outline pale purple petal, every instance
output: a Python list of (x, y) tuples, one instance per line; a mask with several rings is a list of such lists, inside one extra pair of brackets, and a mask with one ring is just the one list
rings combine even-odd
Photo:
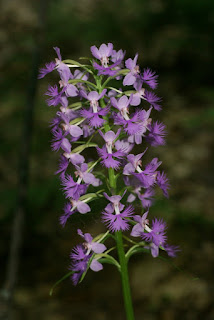
[(71, 136), (76, 137), (80, 137), (83, 133), (82, 129), (76, 125), (69, 125), (69, 132)]
[(103, 265), (95, 259), (93, 259), (90, 265), (90, 269), (96, 272), (97, 272), (103, 269)]
[(91, 211), (91, 210), (88, 204), (85, 203), (81, 201), (78, 201), (77, 206), (78, 211), (83, 214), (84, 214)]
[(91, 246), (92, 250), (96, 253), (98, 254), (102, 253), (107, 249), (105, 245), (101, 243), (93, 242), (92, 241)]
[(123, 80), (123, 84), (124, 86), (129, 85), (133, 85), (135, 83), (136, 79), (137, 78), (130, 73), (128, 73)]

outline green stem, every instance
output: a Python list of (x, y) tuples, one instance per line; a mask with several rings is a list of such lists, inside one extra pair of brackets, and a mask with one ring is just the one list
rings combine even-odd
[(123, 292), (124, 302), (126, 313), (127, 320), (134, 320), (134, 313), (133, 309), (132, 302), (130, 287), (129, 280), (127, 263), (124, 250), (122, 235), (122, 231), (120, 230), (121, 231), (117, 231), (115, 235), (116, 237), (117, 247), (119, 258), (121, 269), (121, 274), (122, 286)]
[[(126, 316), (127, 320), (134, 320), (134, 313), (132, 303), (131, 293), (130, 288), (128, 272), (128, 265), (127, 260), (125, 256), (125, 254), (122, 235), (122, 230), (115, 232), (115, 237), (117, 245), (117, 248), (119, 259), (121, 270), (120, 270), (122, 285), (123, 294), (125, 310), (126, 312)], [(114, 195), (116, 192), (116, 179), (113, 168), (109, 168), (108, 173), (109, 171), (109, 181), (112, 192)]]

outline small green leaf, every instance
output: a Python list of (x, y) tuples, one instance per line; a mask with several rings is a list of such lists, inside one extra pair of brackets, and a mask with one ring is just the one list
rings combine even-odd
[(78, 125), (82, 123), (85, 119), (86, 118), (76, 118), (69, 123), (71, 125)]
[(97, 147), (97, 144), (95, 143), (86, 143), (86, 144), (79, 146), (72, 150), (72, 153), (80, 153), (87, 148), (92, 147)]

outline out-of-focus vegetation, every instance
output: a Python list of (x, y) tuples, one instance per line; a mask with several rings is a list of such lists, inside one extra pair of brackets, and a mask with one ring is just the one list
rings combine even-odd
[[(126, 57), (133, 57), (135, 52), (139, 52), (140, 64), (144, 67), (149, 66), (159, 74), (159, 83), (158, 94), (162, 96), (164, 103), (163, 111), (154, 116), (162, 119), (168, 128), (167, 146), (153, 149), (153, 155), (160, 157), (171, 182), (170, 200), (166, 200), (160, 195), (150, 213), (165, 218), (169, 225), (169, 237), (172, 243), (180, 245), (182, 250), (178, 258), (172, 261), (183, 270), (178, 270), (165, 261), (155, 260), (151, 257), (138, 257), (130, 261), (130, 270), (136, 316), (136, 320), (147, 319), (214, 319), (214, 313), (212, 297), (213, 288), (214, 242), (213, 196), (214, 192), (213, 143), (214, 109), (213, 69), (214, 61), (214, 2), (210, 0), (205, 1), (181, 0), (111, 0), (107, 1), (99, 0), (50, 0), (48, 9), (45, 29), (41, 32), (41, 23), (38, 13), (39, 1), (9, 0), (1, 3), (0, 17), (1, 21), (0, 41), (1, 47), (1, 114), (0, 138), (1, 142), (1, 193), (0, 197), (1, 219), (1, 279), (4, 279), (13, 213), (16, 202), (19, 148), (26, 142), (21, 140), (27, 91), (32, 68), (32, 58), (37, 38), (42, 38), (44, 43), (41, 56), (41, 65), (56, 58), (52, 46), (60, 46), (63, 57), (77, 59), (81, 56), (90, 56), (90, 45), (112, 42), (116, 49), (126, 49)], [(27, 213), (18, 284), (15, 296), (17, 319), (54, 319), (58, 320), (70, 318), (75, 320), (88, 319), (100, 320), (111, 319), (124, 319), (119, 277), (111, 266), (105, 266), (105, 270), (97, 274), (88, 274), (83, 284), (74, 289), (69, 281), (64, 282), (54, 293), (52, 298), (48, 298), (48, 292), (52, 284), (65, 273), (69, 263), (68, 257), (71, 247), (79, 241), (72, 224), (95, 234), (103, 229), (97, 218), (85, 217), (75, 218), (62, 230), (58, 223), (64, 200), (60, 190), (59, 180), (52, 174), (56, 171), (58, 155), (53, 154), (50, 149), (51, 134), (47, 125), (56, 111), (46, 107), (43, 94), (46, 90), (48, 82), (53, 83), (58, 79), (49, 74), (45, 79), (39, 81), (34, 116), (33, 137), (30, 162), (30, 183), (28, 191)]]

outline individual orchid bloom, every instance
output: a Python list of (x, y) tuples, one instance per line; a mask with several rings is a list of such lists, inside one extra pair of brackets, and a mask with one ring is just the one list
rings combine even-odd
[(137, 169), (138, 172), (133, 172), (133, 175), (139, 180), (142, 187), (147, 188), (151, 187), (152, 186), (156, 183), (156, 179), (157, 175), (158, 174), (157, 169), (161, 164), (163, 162), (159, 161), (158, 162), (158, 158), (153, 158), (153, 159), (150, 163), (145, 166), (145, 170), (142, 170), (139, 165)]
[(82, 134), (83, 136), (83, 132), (82, 129), (77, 125), (71, 125), (70, 122), (69, 124), (70, 120), (67, 116), (63, 116), (64, 123), (62, 123), (62, 126), (65, 131), (69, 133), (72, 137), (77, 138), (79, 138)]
[(114, 145), (114, 142), (118, 137), (121, 131), (121, 129), (118, 129), (117, 133), (116, 134), (111, 130), (110, 130), (104, 134), (103, 134), (101, 130), (99, 130), (99, 134), (102, 136), (106, 143), (106, 146), (107, 152), (111, 154), (112, 153), (112, 149)]
[(108, 67), (109, 59), (109, 58), (112, 54), (113, 49), (113, 45), (112, 43), (108, 43), (108, 45), (104, 44), (102, 44), (99, 48), (99, 49), (95, 46), (91, 46), (91, 52), (94, 57), (101, 61), (102, 66), (106, 68)]
[(138, 54), (136, 54), (134, 58), (135, 59), (132, 59), (130, 58), (125, 61), (125, 67), (131, 71), (125, 76), (123, 80), (123, 84), (124, 86), (129, 85), (133, 85), (140, 76), (140, 70), (138, 65), (137, 64)]
[(125, 206), (122, 204), (120, 202), (124, 195), (125, 195), (126, 191), (125, 190), (122, 196), (119, 195), (109, 196), (105, 193), (103, 193), (106, 199), (107, 199), (111, 202), (106, 206), (105, 210), (109, 210), (107, 211), (113, 213), (115, 211), (116, 214), (118, 214), (123, 210)]
[(134, 208), (131, 205), (127, 207), (122, 211), (118, 210), (117, 213), (113, 213), (111, 209), (107, 206), (103, 212), (102, 214), (104, 223), (106, 223), (110, 231), (115, 232), (120, 230), (124, 231), (129, 229), (130, 226), (129, 225), (127, 218), (133, 217), (132, 216), (134, 212)]
[(65, 191), (66, 198), (71, 198), (75, 200), (78, 200), (82, 194), (83, 195), (86, 191), (88, 186), (87, 184), (81, 184), (82, 178), (80, 178), (75, 182), (72, 177), (73, 176), (67, 174), (66, 176), (62, 177), (61, 182), (62, 182), (64, 193)]
[(118, 109), (120, 112), (122, 116), (125, 120), (129, 120), (129, 115), (128, 117), (129, 111), (128, 106), (129, 106), (132, 99), (132, 94), (129, 99), (126, 95), (123, 96), (117, 100), (115, 99), (117, 98), (112, 97), (110, 101), (111, 101), (112, 106)]
[(85, 91), (81, 91), (81, 95), (85, 98), (90, 101), (90, 105), (93, 109), (93, 111), (95, 114), (98, 110), (98, 101), (105, 95), (107, 90), (105, 88), (100, 94), (96, 91), (92, 91), (87, 94)]
[(87, 184), (90, 184), (94, 186), (99, 186), (101, 183), (100, 179), (95, 178), (95, 177), (92, 173), (88, 172), (88, 165), (86, 163), (82, 163), (80, 166), (76, 165), (75, 164), (75, 168), (78, 170), (74, 172), (75, 176), (82, 180)]
[(156, 219), (152, 220), (152, 224), (151, 228), (146, 225), (145, 228), (146, 232), (141, 233), (142, 239), (146, 241), (146, 242), (150, 242), (154, 243), (157, 247), (164, 245), (166, 242), (167, 238), (165, 234), (166, 233), (165, 228), (166, 230), (166, 223), (161, 219)]
[[(128, 140), (131, 143), (141, 144), (142, 142), (142, 137), (144, 137), (147, 130), (152, 120), (150, 117), (150, 112), (151, 114), (152, 107), (149, 107), (151, 108), (147, 111), (143, 109), (144, 110), (137, 110), (135, 114), (136, 118), (135, 119), (135, 123), (139, 123), (140, 124), (140, 128), (138, 132), (133, 134), (134, 135), (129, 135)], [(133, 118), (130, 120), (133, 121)]]
[[(113, 168), (117, 170), (121, 164), (120, 159), (122, 159), (124, 155), (124, 152), (120, 151), (118, 151), (114, 152), (113, 149), (114, 145), (114, 141), (116, 140), (119, 135), (121, 130), (119, 128), (116, 134), (112, 131), (111, 130), (107, 132), (104, 134), (99, 130), (100, 135), (102, 136), (106, 143), (102, 148), (97, 147), (97, 151), (99, 155), (102, 159), (101, 163), (106, 167), (109, 168)], [(115, 160), (118, 159), (120, 160)]]
[(107, 115), (109, 111), (109, 107), (106, 107), (102, 109), (99, 106), (96, 112), (94, 112), (89, 110), (83, 109), (80, 111), (80, 115), (85, 118), (87, 119), (87, 121), (92, 128), (100, 128), (106, 121), (106, 120), (102, 118)]
[(144, 151), (144, 152), (137, 155), (131, 154), (127, 155), (127, 158), (128, 162), (125, 166), (123, 170), (123, 174), (125, 175), (129, 175), (133, 174), (136, 170), (139, 172), (141, 172), (141, 168), (140, 168), (142, 164), (142, 161), (140, 160), (147, 150), (148, 148)]
[(86, 241), (83, 244), (84, 247), (86, 248), (87, 252), (86, 254), (90, 254), (91, 252), (92, 251), (97, 254), (99, 254), (103, 253), (107, 249), (105, 245), (101, 243), (93, 241), (93, 239), (90, 233), (87, 233), (83, 234), (83, 232), (79, 229), (78, 228), (77, 233)]
[(141, 236), (141, 235), (144, 231), (146, 227), (149, 223), (149, 220), (147, 219), (148, 213), (148, 211), (144, 213), (142, 217), (138, 215), (133, 216), (133, 218), (137, 223), (132, 229), (131, 233), (130, 235), (134, 237), (138, 237)]
[[(98, 254), (102, 253), (107, 249), (105, 245), (101, 243), (95, 242), (93, 240), (92, 236), (88, 233), (83, 234), (81, 230), (79, 228), (77, 231), (80, 236), (84, 238), (85, 242), (81, 245), (78, 245), (72, 249), (70, 256), (71, 260), (70, 270), (74, 271), (76, 272), (72, 275), (72, 279), (75, 286), (78, 283), (80, 278), (85, 271), (86, 271), (88, 266), (89, 260), (92, 256), (93, 252)], [(103, 269), (103, 268), (102, 264), (98, 261), (100, 259), (95, 256), (92, 260), (90, 264), (90, 269), (96, 272), (97, 272)]]
[(128, 230), (129, 228), (129, 224), (127, 218), (131, 217), (132, 216), (134, 212), (134, 208), (131, 206), (125, 207), (122, 203), (121, 205), (120, 201), (126, 192), (127, 191), (125, 191), (122, 196), (118, 195), (111, 196), (109, 197), (105, 192), (104, 195), (110, 202), (105, 208), (103, 212), (103, 221), (107, 224), (109, 229), (114, 232), (120, 230)]

